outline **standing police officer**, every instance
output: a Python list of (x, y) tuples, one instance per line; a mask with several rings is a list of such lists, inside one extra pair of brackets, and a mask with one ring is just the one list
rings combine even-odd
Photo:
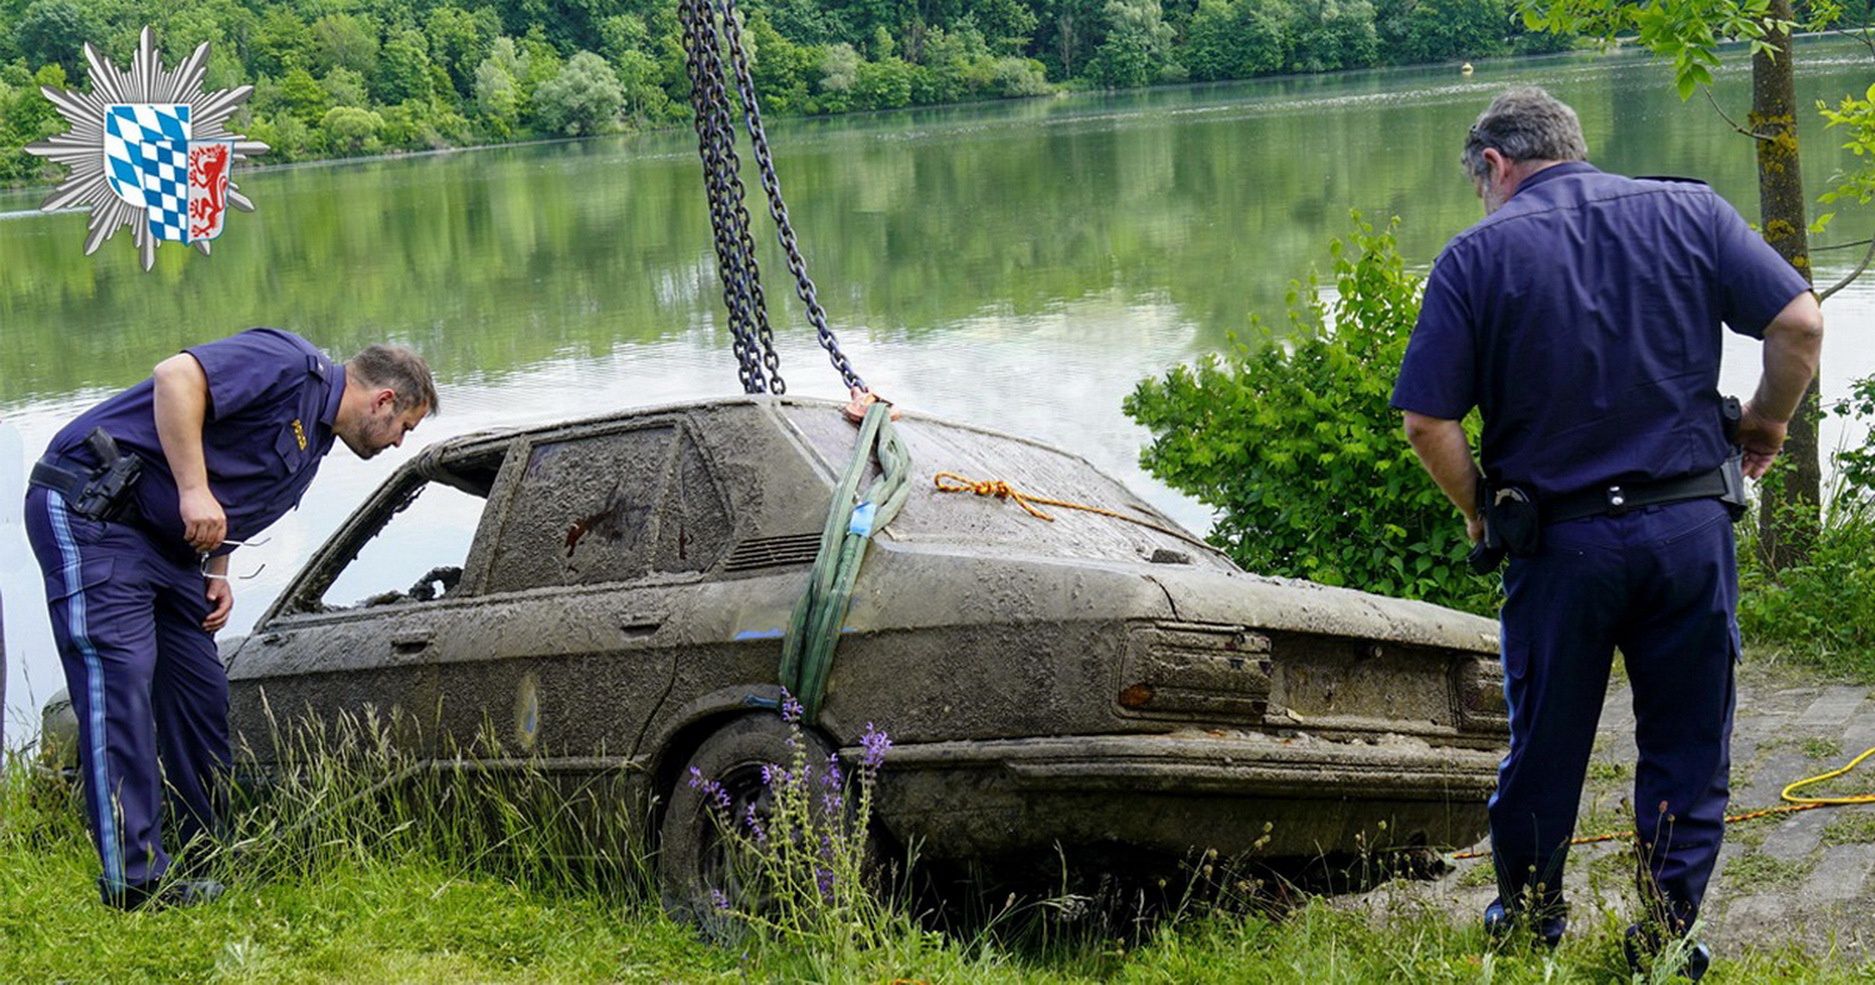
[(79, 759), (92, 833), (104, 867), (100, 885), (105, 903), (130, 909), (152, 899), (183, 905), (212, 900), (222, 888), (209, 880), (178, 880), (156, 893), (171, 861), (158, 823), (165, 782), (174, 792), (170, 849), (182, 849), (213, 830), (218, 789), (229, 763), (228, 684), (213, 639), (233, 608), (225, 545), (247, 540), (297, 505), (336, 437), (363, 459), (395, 445), (439, 404), (423, 359), (401, 347), (372, 345), (341, 366), (295, 334), (258, 327), (227, 339), (193, 347), (158, 364), (151, 378), (91, 408), (56, 434), (31, 476), (25, 510), (29, 540), (46, 578), (48, 607), (79, 729)]
[[(1576, 114), (1542, 90), (1524, 87), (1500, 95), (1470, 129), (1461, 159), (1485, 205), (1486, 218), (1451, 241), (1435, 263), (1393, 396), (1416, 454), (1480, 540), (1487, 519), (1510, 548), (1500, 634), (1512, 738), (1489, 809), (1499, 893), (1484, 920), (1494, 934), (1522, 916), (1552, 945), (1563, 935), (1562, 874), (1615, 647), (1620, 648), (1632, 687), (1639, 758), (1633, 799), (1642, 857), (1638, 882), (1651, 918), (1629, 929), (1630, 961), (1687, 932), (1697, 913), (1722, 839), (1734, 694), (1737, 581), (1730, 509), (1742, 502), (1742, 480), (1767, 470), (1817, 366), (1823, 322), (1808, 283), (1749, 228), (1733, 208), (1702, 183), (1617, 177), (1591, 167)], [(1753, 398), (1732, 416), (1717, 389), (1722, 325), (1763, 341), (1763, 375)], [(1482, 413), (1483, 490), (1460, 420), (1475, 406)], [(1697, 944), (1685, 971), (1697, 978), (1710, 953)]]

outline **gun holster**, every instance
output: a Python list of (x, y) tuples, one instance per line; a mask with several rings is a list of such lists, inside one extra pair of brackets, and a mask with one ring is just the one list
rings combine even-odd
[(1525, 557), (1536, 555), (1541, 543), (1541, 518), (1535, 499), (1524, 488), (1508, 485), (1494, 488), (1482, 475), (1478, 481), (1477, 501), (1483, 518), (1484, 536), (1472, 549), (1466, 560), (1474, 571), (1483, 574), (1495, 570), (1506, 556)]
[(93, 468), (84, 469), (65, 459), (53, 461), (43, 460), (35, 464), (30, 477), (31, 484), (50, 489), (59, 493), (71, 511), (87, 518), (107, 522), (122, 521), (133, 505), (132, 491), (141, 475), (142, 461), (136, 455), (122, 453), (111, 436), (100, 427), (93, 430), (85, 442), (101, 464)]
[(1723, 400), (1721, 409), (1724, 434), (1731, 450), (1721, 468), (1724, 490), (1720, 498), (1735, 524), (1745, 516), (1749, 504), (1746, 495), (1742, 466), (1743, 450), (1739, 443), (1738, 435), (1742, 416), (1742, 409), (1737, 397), (1728, 396)]

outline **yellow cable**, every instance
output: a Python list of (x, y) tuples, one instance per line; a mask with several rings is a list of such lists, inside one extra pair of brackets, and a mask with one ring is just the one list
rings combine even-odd
[(1819, 806), (1833, 806), (1875, 803), (1875, 793), (1833, 797), (1814, 797), (1800, 796), (1794, 793), (1799, 788), (1832, 779), (1844, 775), (1875, 754), (1875, 747), (1871, 747), (1840, 768), (1794, 782), (1782, 789), (1780, 796), (1782, 800), (1795, 804)]
[[(1833, 797), (1805, 797), (1793, 793), (1800, 788), (1839, 777), (1848, 773), (1875, 754), (1875, 747), (1871, 747), (1840, 768), (1790, 783), (1780, 792), (1780, 799), (1789, 803), (1724, 817), (1725, 824), (1737, 823), (1767, 816), (1805, 811), (1824, 807), (1863, 804), (1875, 804), (1875, 793)], [(1633, 832), (1609, 832), (1602, 834), (1575, 838), (1568, 843), (1573, 846), (1598, 843), (1636, 837)], [(1448, 857), (1459, 860), (1487, 857), (1492, 854), (1489, 850), (1457, 852)]]

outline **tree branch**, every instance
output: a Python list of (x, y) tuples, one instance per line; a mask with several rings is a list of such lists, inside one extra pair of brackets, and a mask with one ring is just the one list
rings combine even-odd
[(1875, 55), (1875, 37), (1871, 37), (1871, 29), (1869, 25), (1865, 24), (1852, 29), (1839, 27), (1830, 28), (1832, 32), (1851, 38), (1869, 48), (1871, 55)]
[(1738, 124), (1720, 107), (1712, 93), (1710, 86), (1702, 86), (1701, 88), (1713, 109), (1735, 132), (1759, 141), (1768, 142), (1774, 138), (1746, 129)]
[(1869, 247), (1857, 267), (1841, 280), (1826, 290), (1819, 293), (1818, 298), (1819, 303), (1825, 301), (1831, 296), (1858, 279), (1869, 267), (1872, 260), (1875, 260), (1875, 236), (1869, 242)]

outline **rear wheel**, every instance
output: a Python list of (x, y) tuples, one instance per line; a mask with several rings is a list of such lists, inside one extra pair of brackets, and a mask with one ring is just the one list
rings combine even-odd
[[(702, 742), (673, 786), (660, 829), (658, 872), (660, 895), (668, 913), (707, 927), (718, 923), (718, 912), (727, 900), (741, 908), (760, 907), (759, 901), (743, 899), (745, 893), (734, 842), (724, 836), (723, 824), (743, 825), (751, 810), (759, 822), (766, 822), (772, 794), (762, 777), (763, 766), (791, 764), (796, 752), (788, 743), (795, 730), (773, 714), (749, 714), (729, 722)], [(833, 750), (819, 734), (803, 729), (800, 733), (807, 762), (818, 774)], [(697, 776), (720, 787), (726, 807), (701, 784), (692, 785)]]

